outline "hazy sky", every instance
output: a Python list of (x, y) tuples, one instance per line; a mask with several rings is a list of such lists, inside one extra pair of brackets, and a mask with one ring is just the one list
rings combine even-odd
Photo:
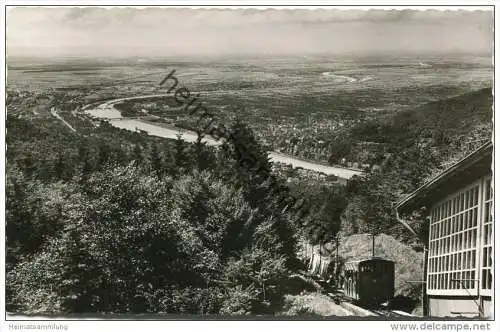
[(492, 52), (493, 34), (493, 11), (424, 11), (344, 10), (322, 9), (313, 10), (201, 9), (175, 9), (151, 8), (145, 9), (123, 8), (33, 8), (10, 8), (7, 13), (7, 53), (12, 56), (17, 55), (31, 56), (35, 55), (56, 56), (60, 55), (105, 56), (141, 56), (255, 54), (279, 54), (344, 53), (367, 54), (390, 53), (435, 53), (458, 52), (481, 53)]

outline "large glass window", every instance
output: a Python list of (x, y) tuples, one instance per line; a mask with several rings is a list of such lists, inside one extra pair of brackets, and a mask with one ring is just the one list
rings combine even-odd
[(493, 221), (492, 210), (492, 204), (493, 192), (491, 186), (491, 179), (486, 179), (484, 187), (484, 204), (483, 227), (482, 241), (481, 284), (481, 288), (484, 290), (492, 290), (492, 226)]
[(478, 219), (480, 215), (480, 184), (477, 183), (461, 191), (438, 204), (431, 211), (431, 215), (429, 247), (428, 289), (445, 290), (465, 289), (472, 290), (478, 285), (475, 281), (478, 277), (476, 273), (478, 263), (476, 258), (478, 243)]

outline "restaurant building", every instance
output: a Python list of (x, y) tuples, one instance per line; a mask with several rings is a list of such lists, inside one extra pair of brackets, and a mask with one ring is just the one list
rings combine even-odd
[(428, 250), (426, 255), (424, 308), (428, 316), (443, 317), (493, 317), (492, 299), (493, 295), (493, 268), (492, 264), (493, 238), (493, 220), (492, 157), (493, 147), (491, 143), (487, 143), (440, 174), (397, 203), (396, 208), (400, 221), (408, 227), (408, 220), (415, 211), (427, 211), (426, 222), (428, 226), (428, 238), (423, 240)]

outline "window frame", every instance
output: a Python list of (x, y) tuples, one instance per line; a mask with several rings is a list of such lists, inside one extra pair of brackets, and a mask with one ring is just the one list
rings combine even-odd
[[(456, 295), (477, 296), (479, 290), (483, 293), (491, 294), (490, 290), (481, 290), (483, 265), (483, 245), (482, 241), (484, 225), (483, 225), (486, 203), (484, 198), (486, 191), (485, 185), (492, 175), (488, 175), (476, 180), (445, 197), (432, 206), (430, 214), (429, 236), (427, 266), (426, 287), (428, 295)], [(462, 279), (462, 282), (452, 282), (451, 279)], [(490, 189), (493, 195), (493, 188)]]
[[(493, 262), (494, 222), (493, 208), (494, 196), (494, 189), (492, 180), (492, 176), (487, 176), (482, 179), (483, 188), (482, 193), (483, 200), (482, 203), (482, 213), (480, 221), (481, 222), (480, 247), (478, 255), (479, 262), (479, 273), (480, 295), (489, 296), (493, 296), (493, 285), (494, 281), (493, 270)], [(483, 273), (489, 271), (490, 281), (490, 288), (483, 288)], [(489, 241), (485, 241), (485, 236), (487, 232), (490, 233)], [(489, 189), (490, 197), (486, 197)], [(485, 258), (485, 248), (487, 256)], [(489, 254), (489, 260), (487, 259)]]

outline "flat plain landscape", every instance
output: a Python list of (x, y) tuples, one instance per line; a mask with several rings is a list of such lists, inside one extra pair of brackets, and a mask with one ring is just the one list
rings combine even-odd
[[(41, 62), (13, 59), (9, 62), (8, 87), (13, 90), (22, 89), (32, 90), (48, 88), (71, 96), (80, 104), (122, 97), (130, 97), (165, 93), (175, 82), (170, 78), (162, 87), (157, 84), (173, 69), (180, 86), (186, 87), (206, 107), (222, 122), (237, 118), (249, 123), (266, 146), (271, 149), (314, 160), (330, 160), (328, 143), (334, 135), (332, 131), (350, 127), (359, 122), (391, 116), (400, 111), (415, 109), (429, 102), (448, 98), (490, 86), (493, 74), (490, 57), (468, 56), (463, 55), (442, 57), (361, 57), (307, 56), (299, 57), (184, 59), (180, 58), (164, 59), (149, 58), (92, 60), (88, 59), (70, 59), (48, 60)], [(127, 103), (125, 106), (141, 109), (168, 119), (180, 127), (190, 128), (197, 118), (180, 109), (173, 96)], [(359, 159), (351, 162), (365, 163)]]

